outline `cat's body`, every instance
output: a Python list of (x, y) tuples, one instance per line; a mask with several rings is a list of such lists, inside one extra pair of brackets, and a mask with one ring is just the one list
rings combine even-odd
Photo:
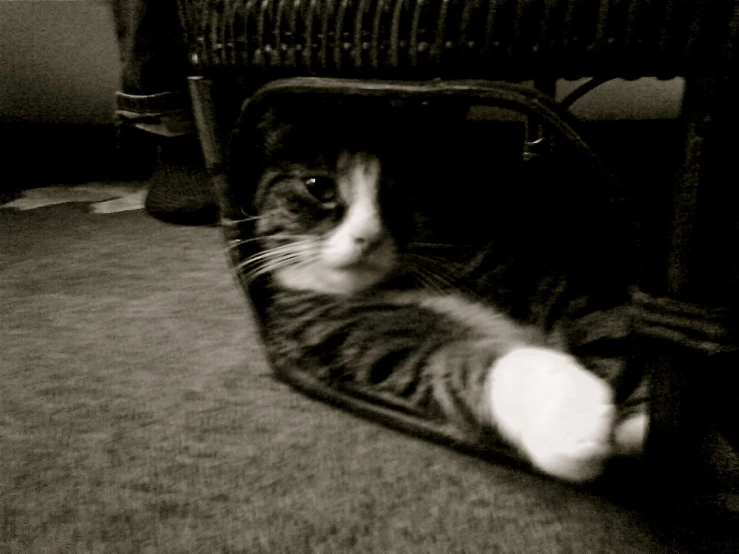
[[(505, 235), (524, 237), (528, 223), (520, 214), (536, 218), (546, 207), (506, 202), (484, 210), (479, 198), (464, 197), (450, 178), (470, 179), (474, 172), (444, 171), (438, 159), (420, 159), (419, 152), (429, 152), (429, 142), (408, 143), (411, 125), (370, 112), (350, 119), (353, 109), (336, 118), (333, 112), (287, 110), (287, 115), (267, 114), (248, 158), (252, 163), (239, 178), (252, 180), (254, 229), (259, 249), (238, 267), (247, 275), (269, 279), (265, 339), (276, 363), (300, 368), (329, 383), (368, 385), (406, 401), (427, 416), (452, 422), (471, 437), (504, 440), (542, 472), (571, 481), (585, 481), (600, 475), (604, 462), (614, 453), (639, 452), (645, 434), (646, 418), (643, 411), (624, 419), (617, 405), (615, 386), (623, 366), (621, 358), (602, 354), (591, 345), (628, 338), (628, 320), (621, 308), (625, 287), (620, 275), (600, 275), (604, 267), (565, 253), (574, 249), (537, 239), (534, 223), (527, 240), (499, 241)], [(489, 167), (488, 180), (495, 176), (495, 168)]]

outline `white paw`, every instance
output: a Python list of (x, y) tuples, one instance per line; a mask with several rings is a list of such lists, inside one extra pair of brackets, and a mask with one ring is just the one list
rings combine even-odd
[(629, 416), (619, 422), (614, 431), (614, 443), (615, 453), (622, 456), (630, 456), (637, 457), (642, 454), (648, 430), (648, 415), (642, 411)]
[(487, 391), (494, 423), (503, 436), (523, 452), (538, 469), (555, 477), (574, 482), (591, 480), (601, 474), (604, 463), (611, 453), (610, 441), (615, 412), (611, 388), (603, 381), (582, 367), (570, 356), (548, 349), (531, 347), (515, 349), (497, 361), (493, 366), (487, 380)]

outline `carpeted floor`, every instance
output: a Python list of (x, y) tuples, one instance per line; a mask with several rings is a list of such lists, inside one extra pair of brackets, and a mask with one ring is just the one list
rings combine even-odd
[(76, 203), (23, 212), (0, 211), (0, 552), (175, 552), (488, 553), (655, 553), (679, 551), (657, 537), (641, 515), (609, 500), (520, 471), (493, 465), (377, 426), (303, 397), (274, 380), (259, 348), (245, 300), (229, 272), (218, 229), (169, 226), (138, 211), (98, 216)]

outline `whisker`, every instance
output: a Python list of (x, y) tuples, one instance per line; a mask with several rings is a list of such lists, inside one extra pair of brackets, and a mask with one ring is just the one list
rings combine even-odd
[(228, 249), (234, 249), (246, 244), (258, 241), (277, 240), (288, 240), (293, 241), (296, 239), (302, 239), (306, 240), (312, 238), (311, 235), (299, 235), (289, 234), (278, 234), (267, 236), (260, 236), (240, 239), (236, 239), (229, 241)]
[(407, 245), (410, 248), (415, 248), (423, 250), (427, 249), (432, 250), (441, 251), (439, 250), (467, 251), (471, 249), (479, 250), (482, 245), (471, 243), (462, 244), (458, 243), (447, 243), (425, 242), (412, 242)]
[(439, 293), (443, 293), (443, 289), (439, 281), (434, 274), (428, 271), (427, 269), (420, 266), (413, 267), (414, 274), (426, 287), (431, 289)]
[(427, 284), (419, 275), (414, 272), (410, 274), (412, 278), (414, 283), (417, 287), (421, 289), (424, 289), (428, 288)]
[(449, 265), (453, 265), (465, 270), (468, 268), (466, 264), (450, 259), (443, 257), (436, 256), (424, 254), (420, 254), (412, 252), (409, 252), (408, 255), (421, 260), (428, 261), (436, 265), (441, 265), (439, 266), (445, 267)]
[(252, 216), (247, 214), (247, 217), (238, 219), (231, 219), (223, 218), (221, 221), (221, 225), (229, 226), (235, 226), (240, 224), (265, 218), (265, 215), (259, 216)]
[(412, 264), (412, 268), (416, 271), (423, 271), (427, 277), (432, 278), (435, 283), (439, 284), (443, 287), (457, 289), (475, 298), (479, 298), (479, 295), (473, 290), (462, 283), (460, 277), (450, 272), (447, 268), (449, 264), (455, 265), (466, 270), (468, 268), (462, 264), (438, 258), (434, 259), (423, 255), (411, 254), (411, 258), (415, 258), (417, 261), (426, 262), (427, 266), (419, 263)]
[(273, 272), (289, 265), (298, 265), (299, 261), (296, 262), (296, 258), (286, 258), (259, 266), (244, 274), (248, 281), (252, 282), (262, 275)]
[(422, 272), (427, 276), (433, 279), (435, 283), (448, 287), (456, 287), (458, 279), (455, 277), (438, 270), (433, 266), (419, 263), (414, 263), (410, 265), (415, 271)]
[(287, 264), (296, 263), (302, 256), (298, 253), (285, 253), (278, 256), (260, 261), (261, 262), (252, 265), (254, 266), (247, 271), (245, 266), (241, 266), (236, 269), (242, 271), (245, 276), (254, 276), (262, 273), (266, 271), (271, 271)]
[(450, 244), (444, 243), (422, 242), (412, 242), (408, 244), (409, 247), (430, 248), (449, 248), (458, 247), (459, 245)]
[(254, 237), (243, 239), (235, 239), (228, 242), (227, 250), (234, 249), (246, 244), (262, 240), (266, 237)]
[(460, 284), (460, 277), (449, 272), (445, 270), (444, 266), (435, 266), (433, 267), (427, 267), (426, 269), (429, 273), (433, 275), (440, 281), (449, 287), (466, 288)]
[(242, 269), (247, 266), (280, 254), (280, 253), (299, 252), (305, 251), (305, 249), (313, 246), (313, 241), (309, 240), (305, 240), (303, 241), (293, 242), (268, 249), (255, 254), (242, 262), (237, 267), (237, 269)]
[(318, 253), (314, 251), (313, 255), (309, 252), (307, 256), (301, 253), (287, 254), (282, 257), (272, 260), (266, 260), (263, 264), (244, 274), (246, 278), (252, 281), (264, 274), (273, 272), (286, 266), (291, 266), (298, 267), (310, 264), (318, 259)]
[(440, 293), (442, 292), (436, 284), (424, 274), (418, 271), (414, 270), (412, 274), (415, 280), (420, 284), (421, 288), (426, 289), (430, 289), (436, 292)]
[(236, 266), (237, 270), (242, 271), (251, 266), (257, 266), (266, 265), (290, 258), (296, 258), (302, 256), (310, 255), (311, 251), (317, 249), (314, 241), (308, 240), (291, 243), (271, 248), (258, 253), (246, 259)]
[(464, 274), (469, 274), (471, 270), (470, 264), (464, 264), (447, 259), (415, 254), (411, 254), (411, 257), (421, 261), (429, 265), (429, 269), (433, 269), (435, 273), (445, 276), (448, 280), (450, 286), (457, 286), (463, 288), (468, 291), (472, 292), (469, 288), (463, 287), (458, 283), (465, 277), (460, 277), (460, 275), (451, 272), (449, 268), (450, 265), (455, 266)]

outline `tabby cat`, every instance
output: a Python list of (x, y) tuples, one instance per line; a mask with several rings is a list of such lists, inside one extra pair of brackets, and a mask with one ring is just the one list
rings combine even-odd
[[(581, 201), (593, 202), (587, 176), (563, 161), (561, 176), (544, 166), (538, 173), (520, 162), (521, 124), (473, 122), (453, 109), (318, 101), (277, 105), (265, 114), (258, 128), (232, 152), (233, 175), (245, 192), (243, 203), (254, 237), (237, 243), (252, 248), (237, 268), (246, 278), (265, 283), (257, 301), (264, 302), (265, 342), (275, 364), (296, 367), (333, 386), (352, 383), (401, 398), (431, 419), (449, 422), (469, 437), (506, 443), (541, 472), (576, 483), (597, 478), (610, 456), (640, 453), (647, 423), (645, 412), (624, 401), (619, 387), (629, 335), (628, 313), (624, 308), (630, 277), (618, 243), (623, 238), (597, 206), (583, 207)], [(552, 184), (567, 177), (568, 186)]]

